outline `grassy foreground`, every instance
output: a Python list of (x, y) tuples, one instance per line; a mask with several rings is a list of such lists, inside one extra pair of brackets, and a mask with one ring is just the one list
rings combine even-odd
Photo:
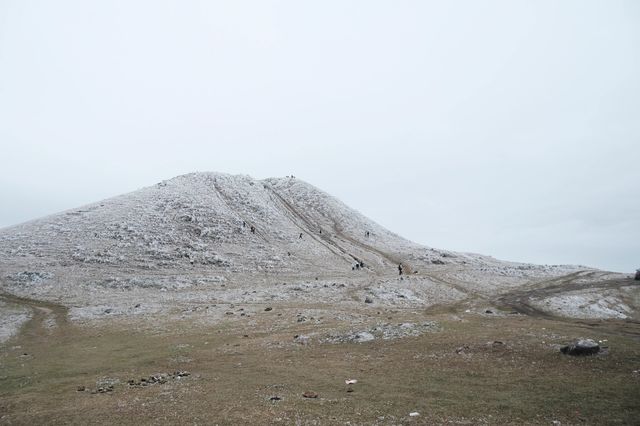
[[(246, 329), (224, 322), (212, 327), (193, 326), (187, 320), (163, 331), (146, 332), (116, 324), (93, 327), (81, 327), (66, 323), (48, 330), (38, 326), (38, 315), (25, 327), (21, 334), (0, 347), (0, 424), (346, 424), (551, 424), (554, 420), (567, 424), (640, 424), (640, 376), (633, 371), (640, 369), (640, 326), (630, 322), (572, 322), (513, 315), (499, 316), (405, 313), (391, 321), (432, 319), (442, 324), (442, 331), (394, 340), (361, 343), (321, 344), (315, 341), (305, 345), (293, 343), (293, 335), (310, 330), (301, 326), (274, 333), (260, 332), (273, 316), (263, 315), (259, 326)], [(569, 342), (579, 337), (607, 340), (608, 355), (583, 358), (562, 356), (553, 345)], [(169, 373), (186, 369), (191, 375), (148, 386), (131, 386), (126, 382), (159, 373)], [(112, 392), (91, 393), (103, 382), (113, 384)], [(350, 393), (344, 379), (358, 379)], [(303, 392), (317, 392), (318, 398), (303, 398)]]

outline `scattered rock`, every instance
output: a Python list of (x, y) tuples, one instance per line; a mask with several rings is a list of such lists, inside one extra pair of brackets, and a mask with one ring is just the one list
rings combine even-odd
[(111, 308), (107, 308), (109, 309), (105, 309), (104, 312), (105, 314), (109, 314), (113, 312), (113, 309)]
[(489, 314), (493, 314), (494, 312), (492, 310), (488, 309), (484, 311), (486, 312), (484, 313)]
[(114, 388), (113, 385), (108, 385), (110, 386), (103, 387), (99, 387), (94, 391), (92, 391), (93, 394), (97, 393), (101, 393), (101, 394), (113, 392)]
[(302, 394), (302, 395), (304, 398), (308, 398), (313, 399), (318, 398), (318, 394), (312, 391), (307, 391)]
[(155, 374), (147, 377), (143, 377), (138, 380), (132, 379), (128, 380), (127, 382), (129, 386), (144, 387), (159, 384), (163, 384), (167, 383), (171, 379), (178, 379), (189, 376), (192, 374), (187, 371), (177, 371), (173, 373), (165, 373)]
[(273, 396), (268, 399), (271, 401), (280, 401), (282, 398), (278, 396)]
[(301, 335), (295, 335), (294, 337), (294, 341), (297, 343), (305, 345), (309, 344), (309, 340), (310, 340), (309, 336)]
[(418, 412), (412, 412), (408, 414), (410, 415), (408, 416), (413, 417), (417, 417), (421, 414)]
[(416, 323), (380, 324), (370, 329), (356, 332), (352, 331), (344, 334), (331, 334), (320, 340), (324, 343), (360, 343), (370, 341), (379, 338), (386, 340), (391, 340), (401, 338), (418, 336), (428, 332), (437, 332), (443, 329), (437, 322), (431, 321), (426, 321), (422, 323)]
[(271, 307), (267, 307), (263, 310), (267, 312), (269, 311), (272, 311), (273, 308)]
[(466, 350), (469, 350), (469, 346), (468, 345), (464, 345), (460, 347), (459, 347), (455, 350), (456, 354), (464, 354)]
[(376, 338), (375, 337), (374, 335), (370, 333), (365, 331), (366, 332), (359, 332), (354, 335), (353, 336), (352, 340), (356, 342), (365, 342), (372, 341)]
[(600, 347), (598, 343), (591, 339), (582, 339), (572, 344), (561, 347), (560, 350), (563, 354), (575, 356), (584, 356), (596, 354), (600, 351)]
[(373, 302), (373, 301), (370, 297), (366, 297), (364, 302), (368, 304), (374, 303)]
[(84, 386), (78, 386), (77, 389), (78, 392), (82, 392), (86, 391), (86, 387)]

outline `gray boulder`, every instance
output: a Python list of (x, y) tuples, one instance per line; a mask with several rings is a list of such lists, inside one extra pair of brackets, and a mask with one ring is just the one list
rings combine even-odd
[(591, 339), (581, 339), (574, 343), (563, 347), (559, 349), (563, 354), (575, 356), (581, 356), (592, 355), (596, 354), (600, 351), (600, 347), (598, 343)]

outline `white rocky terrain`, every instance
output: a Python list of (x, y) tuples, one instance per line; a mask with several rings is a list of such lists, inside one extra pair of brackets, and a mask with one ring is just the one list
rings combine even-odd
[[(19, 299), (51, 302), (68, 308), (68, 319), (81, 323), (104, 320), (145, 321), (149, 327), (187, 316), (204, 323), (250, 315), (272, 304), (296, 306), (303, 318), (340, 314), (357, 323), (357, 309), (365, 303), (374, 309), (423, 309), (451, 305), (467, 312), (499, 314), (511, 311), (583, 318), (638, 318), (639, 288), (628, 276), (574, 266), (544, 266), (500, 261), (487, 256), (452, 252), (421, 246), (392, 233), (314, 186), (292, 177), (255, 180), (250, 177), (213, 173), (193, 173), (168, 180), (135, 192), (0, 230), (0, 290), (4, 295), (0, 307), (1, 339), (5, 339), (30, 317), (30, 310), (20, 306)], [(398, 264), (402, 264), (404, 275), (398, 276)]]

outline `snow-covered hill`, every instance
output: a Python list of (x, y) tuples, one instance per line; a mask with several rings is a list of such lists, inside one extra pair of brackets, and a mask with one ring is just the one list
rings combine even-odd
[[(490, 257), (439, 250), (415, 244), (387, 230), (323, 191), (294, 177), (256, 180), (248, 176), (216, 173), (191, 173), (137, 191), (76, 209), (0, 230), (0, 284), (4, 293), (53, 301), (72, 307), (71, 317), (160, 312), (178, 304), (205, 301), (232, 303), (283, 300), (359, 303), (367, 296), (380, 305), (426, 306), (463, 300), (471, 295), (482, 298), (498, 295), (520, 287), (585, 269), (576, 267), (531, 265), (499, 261)], [(298, 290), (285, 291), (281, 285), (293, 283)], [(403, 266), (403, 277), (398, 276), (398, 264)]]

